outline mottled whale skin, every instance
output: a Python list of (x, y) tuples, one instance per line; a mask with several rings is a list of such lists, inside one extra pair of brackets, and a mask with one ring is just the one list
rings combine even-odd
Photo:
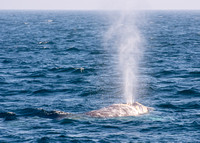
[[(137, 116), (149, 113), (153, 108), (148, 107), (141, 104), (141, 103), (136, 102), (132, 104), (113, 104), (107, 107), (102, 108), (98, 110), (95, 110), (81, 114), (76, 114), (79, 116), (86, 115), (91, 117), (104, 118), (122, 117), (129, 116)], [(72, 116), (74, 116), (75, 115), (70, 113), (59, 111), (55, 111), (51, 113), (53, 113), (55, 114), (54, 117), (57, 117), (55, 116), (62, 118)]]
[(148, 113), (152, 108), (148, 107), (145, 106), (137, 102), (136, 102), (132, 104), (114, 104), (107, 107), (101, 108), (103, 109), (95, 110), (91, 111), (84, 114), (91, 116), (92, 117), (109, 118), (115, 117), (132, 116), (136, 116)]

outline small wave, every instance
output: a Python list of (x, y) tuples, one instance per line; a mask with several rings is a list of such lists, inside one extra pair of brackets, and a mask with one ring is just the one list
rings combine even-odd
[(30, 50), (30, 48), (26, 46), (19, 46), (15, 49), (17, 53), (24, 52), (29, 52)]
[(50, 44), (49, 45), (55, 44), (53, 41), (41, 41), (37, 43), (40, 45)]
[(121, 129), (117, 126), (113, 125), (102, 125), (102, 128), (111, 129)]
[(46, 143), (50, 142), (50, 138), (48, 137), (41, 137), (43, 138), (37, 139), (37, 142), (39, 143)]
[(77, 74), (84, 73), (92, 73), (90, 72), (94, 73), (95, 69), (94, 68), (90, 68), (78, 67), (54, 67), (47, 70), (49, 70), (49, 71), (58, 73), (62, 72), (73, 73)]
[(4, 77), (0, 76), (0, 84), (5, 83), (6, 79)]
[(161, 108), (174, 109), (180, 109), (178, 107), (170, 103), (166, 103), (162, 104), (156, 105)]
[(163, 129), (162, 128), (162, 126), (151, 126), (153, 127), (142, 128), (140, 131), (144, 133), (144, 132), (148, 132), (153, 130), (156, 131)]
[(76, 122), (77, 122), (77, 120), (68, 118), (66, 118), (62, 120), (61, 124), (72, 124)]
[(65, 51), (72, 52), (77, 52), (81, 51), (77, 48), (73, 47), (69, 48)]
[(93, 90), (91, 89), (87, 91), (83, 91), (78, 95), (81, 96), (85, 97), (88, 96), (93, 95), (93, 96), (98, 94), (101, 93), (101, 90)]
[(35, 108), (37, 109), (33, 108), (25, 108), (27, 109), (23, 109), (19, 112), (23, 115), (21, 116), (38, 116), (44, 118), (48, 118), (55, 119), (67, 117), (68, 115), (72, 115), (70, 113), (59, 111), (54, 111), (56, 110), (52, 111), (47, 111), (41, 108)]
[(193, 71), (188, 73), (190, 74), (190, 75), (194, 77), (200, 77), (200, 71)]
[(5, 121), (15, 120), (16, 118), (16, 114), (12, 112), (0, 112), (0, 118), (4, 118)]
[(68, 90), (64, 88), (62, 89), (63, 88), (59, 89), (46, 89), (42, 88), (44, 89), (39, 89), (32, 92), (31, 94), (34, 95), (40, 95), (44, 96), (45, 95), (49, 95), (51, 93), (64, 92), (68, 91)]
[(176, 105), (171, 104), (171, 103), (160, 104), (157, 106), (161, 108), (174, 109), (178, 112), (185, 112), (186, 109), (200, 109), (200, 106), (199, 101), (193, 101), (191, 102), (183, 103)]
[(33, 94), (40, 94), (51, 93), (52, 91), (53, 90), (45, 89), (41, 89), (34, 91)]
[(4, 64), (9, 64), (13, 62), (13, 60), (11, 59), (5, 59), (1, 62)]
[(175, 46), (177, 44), (167, 42), (165, 41), (159, 43), (163, 46), (161, 47), (164, 47)]
[(99, 50), (93, 50), (95, 51), (91, 51), (90, 54), (93, 55), (98, 55), (103, 54), (103, 52)]
[(46, 77), (46, 74), (42, 71), (36, 71), (27, 76), (27, 77), (31, 78), (29, 77), (37, 78)]
[(193, 101), (182, 105), (180, 105), (182, 109), (200, 109), (200, 102), (198, 101)]
[(176, 72), (172, 70), (164, 70), (159, 72), (154, 76), (159, 77), (166, 76), (170, 76), (176, 74)]
[(49, 71), (55, 72), (59, 72), (57, 73), (62, 72), (72, 72), (76, 70), (75, 68), (71, 67), (64, 68), (62, 67), (52, 67), (54, 68), (50, 68)]
[(190, 124), (194, 126), (192, 127), (198, 127), (196, 128), (200, 129), (200, 122), (196, 121), (194, 121)]
[(49, 23), (54, 21), (52, 20), (47, 20), (48, 23), (49, 21)]
[(67, 39), (66, 42), (72, 43), (77, 42), (73, 39)]
[(200, 95), (200, 93), (193, 88), (189, 89), (187, 89), (178, 91), (177, 94), (185, 95), (189, 95), (198, 96)]
[(79, 78), (74, 78), (70, 79), (70, 83), (73, 84), (78, 84), (76, 85), (80, 84), (83, 84), (84, 82), (83, 78), (81, 77), (77, 77)]
[(163, 70), (165, 71), (160, 72), (160, 74), (165, 75), (170, 75), (175, 73), (175, 71), (167, 70)]

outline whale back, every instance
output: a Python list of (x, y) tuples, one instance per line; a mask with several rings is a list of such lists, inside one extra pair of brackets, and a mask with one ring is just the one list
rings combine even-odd
[(133, 116), (136, 116), (148, 113), (149, 111), (149, 107), (147, 107), (137, 102), (136, 102), (132, 104), (114, 104), (107, 107), (102, 108), (102, 109), (90, 111), (85, 114), (93, 117), (101, 117), (105, 118), (114, 117)]

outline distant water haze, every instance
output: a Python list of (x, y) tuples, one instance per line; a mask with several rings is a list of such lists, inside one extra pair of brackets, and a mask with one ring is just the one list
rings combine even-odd
[(23, 9), (28, 10), (26, 9), (31, 9), (36, 10), (34, 9), (51, 10), (107, 10), (128, 9), (126, 8), (133, 9), (131, 8), (140, 9), (150, 9), (169, 10), (180, 9), (185, 10), (200, 9), (200, 1), (198, 0), (161, 0), (142, 0), (138, 1), (134, 0), (41, 0), (11, 0), (0, 0), (0, 9)]

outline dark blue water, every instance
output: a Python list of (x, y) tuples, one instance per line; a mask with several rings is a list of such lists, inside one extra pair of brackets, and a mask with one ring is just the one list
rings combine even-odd
[[(140, 82), (139, 94), (136, 100), (147, 106), (155, 108), (155, 110), (149, 114), (137, 117), (127, 117), (106, 119), (98, 118), (84, 117), (81, 113), (86, 112), (104, 107), (114, 103), (122, 103), (123, 102), (120, 73), (115, 70), (116, 64), (115, 58), (117, 53), (109, 45), (105, 46), (105, 34), (111, 23), (106, 12), (40, 11), (0, 11), (0, 142), (111, 142), (200, 142), (200, 25), (200, 11), (155, 11), (146, 13), (145, 22), (139, 25), (141, 33), (146, 42), (143, 44), (144, 48), (144, 56), (139, 66), (140, 75), (138, 78)], [(53, 110), (68, 112), (78, 115), (59, 120)]]

